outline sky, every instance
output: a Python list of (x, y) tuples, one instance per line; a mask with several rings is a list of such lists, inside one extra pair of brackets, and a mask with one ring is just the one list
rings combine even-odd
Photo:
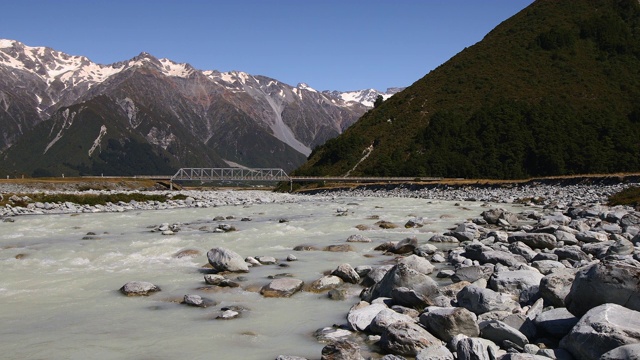
[(253, 75), (264, 75), (293, 86), (303, 82), (315, 89), (347, 91), (373, 88), (384, 91), (388, 88), (409, 86), (465, 48), (478, 42), (497, 25), (531, 4), (532, 0), (0, 0), (2, 19), (0, 23), (0, 38), (17, 40), (29, 46), (46, 46), (73, 55), (83, 55), (102, 65), (130, 59), (142, 52), (181, 63), (188, 63), (199, 70), (243, 71)]

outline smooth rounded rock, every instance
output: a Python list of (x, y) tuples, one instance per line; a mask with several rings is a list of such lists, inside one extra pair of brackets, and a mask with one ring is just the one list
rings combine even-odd
[(132, 281), (127, 283), (120, 288), (120, 292), (128, 296), (147, 296), (155, 292), (162, 291), (159, 287), (149, 282), (139, 281)]

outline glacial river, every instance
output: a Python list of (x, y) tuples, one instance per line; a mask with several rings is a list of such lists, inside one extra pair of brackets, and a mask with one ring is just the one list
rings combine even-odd
[[(422, 244), (435, 232), (442, 232), (455, 223), (477, 216), (484, 210), (479, 203), (463, 203), (459, 207), (450, 202), (417, 199), (339, 198), (340, 199), (283, 204), (271, 204), (97, 214), (26, 216), (15, 218), (15, 222), (0, 222), (0, 353), (3, 359), (272, 359), (281, 354), (319, 359), (323, 345), (313, 337), (313, 332), (322, 327), (345, 323), (347, 310), (357, 301), (361, 287), (351, 286), (345, 301), (330, 300), (325, 294), (301, 292), (289, 298), (263, 298), (256, 290), (270, 281), (267, 276), (288, 273), (308, 284), (345, 262), (353, 266), (387, 264), (392, 258), (372, 249), (381, 243), (416, 236)], [(240, 288), (203, 291), (207, 250), (213, 247), (226, 247), (244, 256), (271, 256), (290, 266), (269, 265), (252, 268), (244, 277)], [(351, 243), (357, 250), (353, 252), (292, 251), (296, 245), (306, 244), (321, 247), (333, 244), (344, 244), (348, 236), (359, 233), (372, 239), (372, 243)], [(134, 280), (149, 281), (161, 287), (162, 291), (147, 297), (126, 297), (117, 290), (127, 282)], [(179, 303), (185, 294), (197, 294), (215, 301), (216, 305), (205, 308), (190, 307)], [(182, 230), (166, 237), (150, 230), (161, 223), (181, 223)], [(245, 307), (239, 319), (217, 320), (220, 309), (227, 306)], [(402, 226), (413, 217), (423, 217), (427, 223), (422, 229), (406, 229)], [(401, 225), (398, 229), (385, 230), (375, 227), (376, 217)], [(222, 222), (238, 228), (236, 232), (214, 233), (207, 231)], [(176, 253), (187, 249), (198, 250), (199, 256), (177, 258)], [(235, 217), (224, 221), (212, 221), (215, 216)], [(290, 253), (299, 259), (293, 262), (284, 261)], [(357, 230), (356, 225), (368, 225), (372, 230)], [(348, 210), (347, 216), (338, 216), (337, 209)], [(246, 217), (252, 221), (239, 221)]]

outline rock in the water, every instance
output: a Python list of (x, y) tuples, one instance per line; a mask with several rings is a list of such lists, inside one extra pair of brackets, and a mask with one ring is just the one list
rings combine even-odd
[(419, 307), (429, 305), (429, 298), (438, 293), (438, 288), (436, 282), (429, 276), (417, 271), (402, 263), (399, 263), (386, 273), (382, 279), (372, 287), (363, 292), (362, 297), (365, 301), (371, 301), (379, 297), (392, 297), (397, 304), (412, 307)]
[(323, 248), (323, 251), (334, 252), (352, 252), (356, 250), (352, 246), (348, 244), (337, 244), (335, 245), (330, 245)]
[(415, 323), (399, 322), (392, 324), (386, 328), (381, 337), (379, 344), (382, 349), (390, 353), (408, 356), (416, 356), (422, 349), (433, 346), (441, 346), (442, 342), (426, 330)]
[(620, 346), (640, 343), (640, 312), (632, 310), (616, 304), (604, 304), (593, 308), (583, 315), (579, 322), (574, 326), (570, 333), (561, 340), (560, 346), (568, 350), (576, 359), (593, 360), (599, 359), (603, 354)]
[(331, 274), (338, 277), (344, 281), (349, 283), (356, 284), (360, 282), (360, 277), (350, 264), (345, 263), (340, 265), (334, 270), (333, 270)]
[(565, 300), (567, 309), (576, 316), (581, 316), (591, 309), (599, 305), (607, 303), (613, 303), (621, 305), (633, 310), (640, 311), (640, 268), (621, 261), (604, 261), (579, 271), (576, 276), (570, 291)]
[(406, 238), (400, 241), (393, 246), (389, 251), (396, 254), (400, 254), (413, 253), (413, 251), (417, 248), (418, 244), (418, 240), (414, 237), (409, 237), (411, 238)]
[(360, 234), (354, 234), (356, 235), (352, 235), (347, 238), (346, 242), (350, 242), (367, 243), (371, 242), (371, 239), (367, 237)]
[(210, 249), (207, 254), (208, 260), (215, 271), (222, 272), (228, 271), (231, 272), (248, 272), (249, 268), (248, 265), (240, 255), (230, 250), (219, 247)]
[(324, 276), (316, 280), (309, 285), (309, 290), (313, 292), (319, 292), (328, 291), (334, 289), (343, 284), (343, 280), (336, 276), (332, 275), (327, 275), (329, 276)]
[(260, 292), (264, 297), (289, 297), (303, 288), (304, 283), (302, 280), (291, 278), (280, 278), (272, 281), (261, 289)]
[(479, 328), (477, 322), (477, 316), (470, 311), (462, 307), (447, 307), (445, 308), (432, 306), (426, 308), (424, 312), (420, 316), (420, 322), (427, 330), (440, 339), (446, 342), (450, 341), (456, 334), (463, 334), (470, 337), (477, 337), (479, 334)]
[(347, 340), (340, 340), (331, 343), (325, 346), (322, 350), (321, 356), (321, 360), (365, 360), (361, 355), (359, 346), (355, 343), (351, 341)]
[(159, 287), (149, 282), (137, 281), (130, 281), (120, 288), (120, 291), (124, 294), (128, 296), (147, 296), (153, 293), (161, 290)]
[(318, 341), (323, 342), (330, 342), (347, 339), (347, 338), (351, 337), (353, 333), (349, 330), (336, 328), (332, 327), (325, 327), (315, 331), (314, 335)]

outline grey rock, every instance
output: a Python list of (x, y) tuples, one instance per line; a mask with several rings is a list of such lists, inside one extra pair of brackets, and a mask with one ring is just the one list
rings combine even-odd
[(593, 265), (579, 271), (576, 275), (570, 291), (565, 300), (567, 309), (576, 316), (581, 316), (591, 309), (599, 305), (607, 303), (612, 303), (621, 305), (633, 310), (640, 311), (640, 268), (621, 261), (605, 261)]
[(600, 360), (640, 360), (640, 343), (636, 343), (634, 344), (624, 345), (616, 348), (605, 353), (600, 357)]
[(295, 356), (284, 355), (280, 355), (274, 360), (308, 360), (307, 358)]
[(347, 320), (352, 329), (359, 331), (363, 331), (367, 330), (376, 316), (383, 310), (389, 308), (385, 305), (380, 303), (373, 304), (369, 304), (365, 302), (361, 302), (361, 303), (351, 308), (347, 316)]
[(590, 260), (589, 256), (583, 251), (582, 251), (580, 247), (575, 245), (565, 246), (554, 250), (554, 254), (557, 255), (559, 260), (567, 259), (575, 262), (586, 261)]
[(312, 282), (309, 286), (309, 290), (313, 292), (322, 292), (331, 290), (336, 288), (343, 284), (343, 280), (336, 276), (332, 275), (328, 275), (320, 278)]
[(597, 258), (597, 259), (601, 259), (605, 257), (610, 247), (615, 244), (615, 241), (605, 241), (603, 242), (586, 243), (581, 246), (581, 248), (585, 253), (590, 254)]
[(389, 325), (382, 334), (378, 344), (384, 351), (405, 356), (415, 356), (423, 349), (433, 346), (441, 346), (442, 342), (426, 330), (414, 323), (400, 322)]
[(579, 319), (572, 314), (565, 308), (556, 308), (543, 312), (534, 319), (534, 323), (548, 334), (559, 339), (568, 334), (578, 321)]
[(368, 243), (372, 241), (371, 239), (367, 237), (360, 234), (355, 234), (350, 236), (346, 239), (346, 243), (347, 242)]
[(293, 278), (280, 278), (272, 281), (267, 285), (263, 286), (259, 293), (265, 297), (289, 297), (302, 289), (304, 282), (301, 280)]
[(532, 248), (522, 242), (518, 241), (517, 241), (510, 244), (509, 244), (508, 248), (511, 253), (519, 255), (523, 257), (528, 261), (530, 262), (537, 254)]
[(426, 243), (427, 244), (422, 244), (417, 247), (414, 251), (414, 255), (415, 254), (422, 257), (426, 257), (435, 253), (439, 250), (438, 249), (435, 245)]
[(478, 338), (471, 338), (467, 337), (458, 341), (456, 345), (457, 360), (495, 360), (497, 357), (497, 350), (495, 346), (487, 343), (484, 339)]
[(604, 304), (593, 308), (583, 315), (579, 322), (574, 326), (570, 333), (561, 340), (560, 346), (568, 350), (572, 355), (578, 359), (591, 360), (597, 360), (605, 353), (621, 346), (640, 343), (640, 312), (632, 310), (616, 304)]
[(120, 292), (128, 296), (147, 296), (155, 292), (162, 291), (159, 287), (149, 282), (139, 281), (132, 281), (128, 282), (120, 288)]
[(216, 247), (208, 251), (207, 256), (209, 262), (213, 268), (215, 270), (219, 272), (248, 272), (249, 268), (247, 264), (242, 257), (238, 254), (230, 250), (220, 247)]
[(333, 270), (331, 274), (338, 277), (344, 281), (348, 283), (356, 284), (360, 282), (360, 277), (359, 275), (350, 264), (345, 263), (340, 265), (334, 270)]
[(477, 317), (473, 312), (461, 307), (426, 307), (425, 312), (420, 315), (420, 323), (431, 333), (440, 339), (446, 342), (450, 341), (456, 334), (463, 334), (470, 337), (477, 337), (479, 334), (479, 328), (477, 322)]
[(316, 330), (314, 333), (315, 338), (320, 342), (330, 342), (347, 339), (353, 336), (352, 332), (348, 330), (331, 327), (327, 327)]
[(374, 318), (370, 324), (369, 331), (375, 334), (381, 334), (392, 324), (400, 322), (404, 322), (415, 323), (415, 319), (407, 315), (399, 313), (391, 309), (382, 309)]
[(575, 271), (569, 270), (560, 270), (547, 275), (541, 280), (539, 288), (541, 296), (547, 304), (557, 307), (565, 307), (565, 299), (569, 293), (575, 277)]
[(488, 287), (496, 292), (507, 293), (519, 296), (521, 292), (535, 286), (539, 286), (541, 280), (544, 276), (537, 270), (515, 270), (511, 271), (507, 271), (495, 272), (489, 279)]
[(538, 355), (543, 356), (547, 358), (561, 360), (574, 360), (574, 358), (567, 350), (558, 348), (556, 349), (541, 349), (535, 354)]
[(500, 360), (548, 360), (548, 358), (547, 357), (534, 354), (522, 353), (508, 353), (503, 355), (498, 358)]
[(415, 357), (416, 360), (454, 360), (454, 355), (446, 347), (441, 345), (442, 346), (430, 346), (421, 350)]
[(521, 307), (509, 295), (498, 293), (490, 289), (482, 288), (472, 285), (468, 285), (457, 293), (456, 298), (459, 306), (463, 307), (478, 315), (486, 312), (499, 310), (504, 311), (512, 311)]
[(381, 265), (383, 266), (376, 267), (367, 272), (362, 279), (362, 286), (372, 286), (376, 283), (380, 282), (384, 277), (388, 271), (392, 269), (394, 265)]
[[(429, 298), (438, 292), (438, 287), (434, 280), (429, 276), (415, 270), (403, 263), (399, 263), (386, 273), (382, 279), (370, 288), (364, 291), (361, 296), (363, 300), (370, 302), (379, 297), (392, 297), (393, 291), (400, 288), (404, 288), (414, 293), (416, 298), (420, 299), (423, 307), (428, 305)], [(420, 304), (411, 303), (409, 304), (398, 302), (399, 305), (404, 305), (412, 307)]]
[(479, 323), (480, 337), (490, 340), (504, 348), (508, 348), (508, 346), (504, 346), (506, 340), (517, 346), (518, 350), (523, 351), (525, 345), (529, 343), (527, 337), (518, 330), (498, 320), (490, 320)]
[(556, 247), (557, 243), (556, 238), (554, 235), (543, 233), (527, 233), (522, 232), (511, 234), (508, 239), (509, 243), (517, 242), (519, 241), (525, 244), (534, 249), (552, 249)]
[(400, 241), (393, 246), (389, 251), (396, 254), (400, 254), (413, 253), (416, 248), (417, 248), (418, 244), (418, 240), (414, 237), (409, 237), (411, 238), (406, 238)]
[(607, 250), (606, 255), (626, 255), (633, 254), (635, 249), (633, 244), (631, 241), (624, 239), (616, 240), (614, 244), (610, 246)]
[(426, 275), (430, 274), (434, 271), (435, 267), (429, 261), (424, 258), (414, 254), (403, 258), (398, 261), (398, 263), (402, 263), (419, 272)]
[(580, 241), (587, 243), (594, 243), (607, 241), (609, 240), (607, 234), (593, 231), (583, 231), (576, 234), (576, 238)]
[(263, 265), (272, 265), (277, 263), (277, 261), (274, 257), (268, 256), (256, 256), (255, 259), (261, 263)]
[(565, 245), (576, 245), (578, 244), (578, 240), (575, 235), (573, 233), (561, 230), (557, 230), (554, 234), (555, 235), (558, 242), (562, 241)]
[(541, 260), (537, 261), (533, 261), (532, 266), (538, 270), (542, 275), (547, 275), (559, 269), (566, 269), (566, 266), (562, 263), (558, 261), (550, 260)]
[(432, 236), (429, 240), (430, 242), (445, 243), (458, 243), (459, 241), (458, 239), (452, 236), (440, 234), (437, 234)]
[(479, 279), (489, 279), (493, 272), (493, 268), (486, 266), (481, 266), (470, 266), (460, 267), (456, 269), (454, 274), (451, 278), (453, 282), (459, 282), (464, 281), (473, 282)]
[(322, 349), (321, 356), (321, 360), (365, 360), (361, 355), (359, 346), (354, 342), (347, 340), (338, 340), (327, 345)]

